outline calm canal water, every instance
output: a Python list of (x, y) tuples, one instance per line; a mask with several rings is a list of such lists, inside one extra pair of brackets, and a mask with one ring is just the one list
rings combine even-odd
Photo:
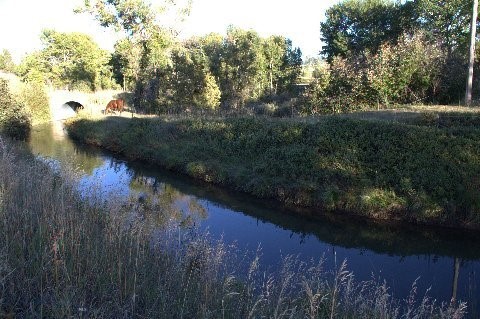
[(369, 280), (373, 277), (385, 279), (391, 288), (391, 293), (397, 298), (403, 299), (407, 297), (413, 282), (417, 279), (418, 293), (421, 297), (430, 288), (429, 295), (439, 301), (450, 301), (453, 290), (457, 290), (457, 299), (469, 302), (469, 314), (479, 313), (480, 299), (480, 236), (467, 232), (404, 226), (383, 226), (351, 220), (311, 219), (300, 217), (274, 203), (266, 202), (241, 194), (237, 194), (153, 167), (139, 163), (130, 163), (100, 150), (75, 144), (65, 134), (60, 124), (34, 127), (30, 142), (32, 152), (46, 158), (51, 158), (61, 165), (81, 171), (81, 188), (88, 189), (96, 187), (99, 194), (111, 194), (126, 198), (131, 195), (156, 196), (168, 200), (174, 212), (182, 216), (182, 223), (188, 216), (189, 223), (209, 232), (212, 239), (222, 238), (226, 243), (235, 242), (239, 248), (253, 250), (261, 247), (261, 262), (268, 267), (277, 268), (282, 257), (293, 254), (304, 260), (319, 259), (325, 255), (327, 267), (334, 267), (335, 256), (338, 264), (347, 258), (348, 269), (353, 271), (357, 280)]

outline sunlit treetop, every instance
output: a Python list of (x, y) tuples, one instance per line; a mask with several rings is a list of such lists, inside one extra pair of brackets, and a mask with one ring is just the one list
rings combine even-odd
[(174, 8), (181, 7), (175, 11), (175, 21), (183, 21), (184, 17), (190, 13), (191, 4), (191, 0), (182, 1), (174, 0), (160, 0), (155, 7), (151, 2), (143, 0), (84, 0), (84, 5), (74, 11), (77, 13), (88, 13), (94, 17), (102, 27), (112, 27), (117, 31), (122, 31), (132, 38), (133, 36), (146, 38), (151, 31), (159, 28), (167, 19), (165, 13), (169, 12)]

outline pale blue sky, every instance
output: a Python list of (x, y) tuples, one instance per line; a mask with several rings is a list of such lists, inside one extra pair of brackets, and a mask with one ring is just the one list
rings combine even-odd
[[(274, 34), (283, 35), (291, 39), (294, 46), (299, 46), (304, 54), (310, 56), (316, 55), (321, 48), (319, 25), (324, 17), (325, 10), (339, 0), (298, 0), (294, 1), (280, 0), (194, 0), (191, 14), (180, 27), (182, 37), (188, 37), (192, 35), (201, 35), (211, 32), (225, 33), (227, 26), (232, 25), (247, 29), (254, 29), (263, 36)], [(11, 51), (17, 61), (24, 54), (40, 47), (39, 35), (41, 30), (45, 28), (51, 28), (64, 32), (78, 31), (92, 35), (102, 48), (111, 50), (117, 36), (111, 31), (100, 27), (87, 15), (75, 15), (72, 10), (83, 2), (80, 0), (0, 0), (0, 50), (5, 48)]]

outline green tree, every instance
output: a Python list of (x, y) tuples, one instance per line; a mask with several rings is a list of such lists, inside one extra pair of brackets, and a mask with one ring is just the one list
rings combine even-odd
[(24, 57), (18, 67), (17, 70), (18, 75), (22, 78), (23, 81), (27, 82), (36, 83), (40, 83), (42, 84), (46, 82), (47, 74), (48, 72), (46, 63), (44, 63), (43, 57), (41, 51), (36, 51), (38, 52), (33, 52)]
[(394, 45), (386, 43), (378, 50), (377, 55), (368, 55), (368, 76), (369, 84), (375, 92), (379, 102), (387, 106), (390, 102), (399, 103), (424, 102), (438, 90), (440, 78), (440, 74), (445, 58), (440, 49), (438, 44), (429, 43), (422, 32), (411, 36), (404, 35), (400, 38), (398, 44)]
[(187, 109), (195, 110), (191, 108), (208, 109), (214, 109), (218, 107), (220, 103), (221, 93), (217, 83), (209, 69), (208, 59), (196, 41), (190, 41), (183, 46), (180, 46), (174, 49), (171, 54), (171, 65), (156, 71), (156, 76), (150, 80), (146, 86), (150, 90), (155, 91), (156, 95), (154, 98), (157, 104), (150, 108), (158, 112), (176, 112)]
[(264, 40), (264, 54), (265, 54), (269, 85), (269, 92), (271, 96), (277, 93), (278, 86), (278, 82), (273, 80), (280, 78), (281, 74), (281, 70), (284, 63), (285, 49), (285, 38), (278, 36), (272, 36)]
[(15, 71), (15, 64), (13, 61), (11, 54), (8, 50), (4, 49), (0, 54), (0, 70), (1, 70), (12, 73)]
[(222, 59), (224, 47), (224, 37), (217, 33), (211, 33), (207, 35), (198, 39), (199, 44), (207, 57), (208, 58), (209, 68), (218, 81), (221, 77)]
[(407, 1), (404, 5), (388, 0), (346, 0), (333, 6), (326, 11), (326, 20), (320, 24), (321, 39), (325, 44), (322, 48), (322, 53), (330, 63), (335, 56), (346, 57), (363, 52), (368, 49), (374, 53), (385, 41), (394, 41), (403, 33), (414, 27), (417, 19), (413, 16), (415, 12), (412, 8), (412, 4)]
[[(171, 99), (158, 96), (158, 92), (164, 89), (170, 92), (169, 81), (160, 83), (160, 79), (170, 78), (169, 74), (171, 63), (169, 53), (173, 43), (172, 38), (177, 34), (174, 27), (161, 26), (161, 22), (169, 19), (162, 19), (161, 13), (172, 13), (170, 9), (180, 7), (175, 14), (179, 17), (188, 16), (192, 2), (188, 0), (185, 7), (177, 6), (177, 0), (164, 0), (161, 7), (153, 7), (149, 2), (142, 0), (85, 0), (83, 6), (75, 11), (90, 13), (103, 27), (111, 27), (118, 31), (123, 31), (128, 39), (118, 44), (111, 63), (115, 67), (116, 78), (121, 80), (129, 88), (135, 87), (133, 103), (136, 108), (153, 111), (158, 104), (162, 104)], [(126, 50), (133, 48), (132, 55)]]
[(102, 27), (112, 27), (118, 31), (124, 31), (129, 37), (138, 36), (144, 38), (148, 38), (148, 33), (153, 25), (155, 24), (155, 12), (150, 4), (142, 0), (84, 0), (84, 5), (80, 8), (76, 9), (77, 14), (85, 12), (91, 14), (99, 23)]
[(264, 52), (266, 63), (266, 71), (268, 75), (269, 89), (270, 96), (291, 91), (293, 86), (300, 75), (302, 70), (302, 63), (301, 52), (299, 48), (292, 48), (292, 41), (281, 36), (272, 36), (264, 40)]
[(282, 71), (280, 75), (278, 80), (279, 84), (279, 91), (282, 93), (287, 92), (291, 92), (298, 79), (301, 75), (302, 71), (302, 53), (299, 47), (293, 49), (291, 40), (285, 39), (284, 41), (285, 49), (283, 57)]
[(331, 111), (324, 108), (327, 106), (327, 90), (329, 86), (330, 80), (330, 72), (329, 65), (323, 61), (319, 61), (313, 60), (309, 61), (310, 65), (310, 68), (313, 68), (311, 76), (312, 79), (304, 95), (304, 99), (305, 101), (301, 110), (302, 113), (308, 115), (314, 115)]
[(114, 52), (111, 57), (110, 64), (112, 66), (115, 79), (117, 83), (121, 83), (125, 90), (133, 90), (137, 81), (140, 79), (140, 76), (150, 76), (160, 68), (164, 68), (170, 64), (169, 50), (172, 45), (172, 40), (168, 33), (157, 30), (158, 32), (153, 33), (150, 38), (143, 41), (137, 41), (133, 38), (124, 38), (119, 40), (114, 46)]
[(220, 68), (218, 76), (220, 80), (220, 87), (227, 106), (235, 109), (243, 106), (249, 100), (256, 100), (265, 93), (266, 83), (268, 83), (266, 69), (267, 64), (263, 50), (263, 44), (261, 38), (256, 32), (243, 30), (231, 26), (227, 31), (227, 35), (224, 41), (223, 48), (220, 59)]
[(220, 92), (214, 78), (209, 71), (207, 58), (199, 47), (190, 47), (187, 49), (182, 48), (173, 52), (172, 57), (174, 69), (174, 74), (175, 102), (180, 105), (187, 105), (191, 104), (195, 106), (207, 108), (216, 108), (220, 102)]
[(431, 40), (437, 41), (441, 43), (442, 47), (447, 53), (450, 58), (458, 47), (462, 56), (467, 56), (468, 39), (470, 28), (471, 14), (471, 10), (473, 6), (473, 0), (417, 0), (416, 3), (421, 28), (427, 32)]
[(39, 81), (43, 79), (48, 83), (56, 87), (60, 87), (72, 89), (79, 89), (94, 90), (98, 89), (109, 88), (113, 86), (112, 75), (109, 63), (110, 55), (104, 50), (100, 49), (98, 45), (88, 35), (79, 33), (64, 33), (51, 30), (43, 30), (41, 37), (43, 49), (28, 56), (23, 60), (19, 68), (19, 73), (24, 79)]
[(116, 42), (114, 46), (114, 52), (112, 55), (110, 62), (115, 80), (119, 83), (121, 83), (124, 90), (133, 90), (135, 86), (135, 82), (138, 80), (140, 69), (140, 61), (142, 52), (142, 48), (137, 44), (133, 43), (131, 39), (127, 38), (123, 38)]

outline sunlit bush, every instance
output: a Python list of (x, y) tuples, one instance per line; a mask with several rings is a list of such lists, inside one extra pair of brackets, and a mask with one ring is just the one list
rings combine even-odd
[(343, 58), (337, 57), (333, 59), (328, 68), (318, 70), (305, 95), (303, 113), (309, 114), (347, 112), (367, 108), (388, 108), (399, 104), (439, 102), (446, 103), (458, 102), (460, 92), (463, 92), (465, 81), (463, 60), (456, 56), (448, 56), (437, 43), (428, 41), (422, 32), (412, 35), (402, 35), (396, 43), (384, 43), (375, 54), (366, 51), (359, 55)]
[(0, 78), (0, 132), (10, 137), (18, 139), (24, 139), (29, 137), (31, 121), (24, 104), (16, 100), (9, 90), (8, 83), (4, 80)]
[(28, 82), (22, 85), (20, 94), (20, 98), (25, 105), (28, 112), (31, 116), (33, 125), (37, 124), (47, 122), (51, 119), (50, 110), (49, 99), (45, 87), (42, 83), (38, 82)]

